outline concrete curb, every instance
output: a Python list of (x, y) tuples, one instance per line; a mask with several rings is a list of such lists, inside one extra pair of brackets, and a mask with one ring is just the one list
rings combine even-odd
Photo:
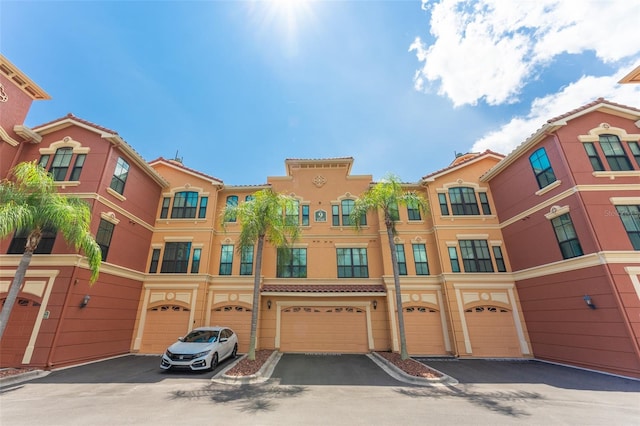
[(236, 384), (240, 385), (245, 384), (251, 384), (262, 383), (268, 380), (273, 372), (282, 355), (283, 354), (275, 350), (256, 374), (248, 376), (230, 376), (226, 375), (226, 372), (235, 366), (239, 362), (248, 355), (244, 355), (217, 374), (211, 379), (213, 382), (225, 384)]
[(374, 352), (367, 354), (367, 356), (388, 374), (395, 379), (407, 383), (422, 386), (449, 386), (458, 384), (457, 380), (431, 367), (428, 367), (443, 376), (439, 378), (423, 378), (409, 375), (391, 363), (383, 357)]
[(24, 382), (38, 378), (44, 377), (51, 373), (50, 371), (38, 370), (34, 370), (11, 376), (0, 378), (0, 388), (4, 388), (12, 386)]

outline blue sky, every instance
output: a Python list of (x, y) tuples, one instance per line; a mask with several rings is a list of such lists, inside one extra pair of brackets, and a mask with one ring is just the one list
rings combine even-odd
[(70, 113), (118, 132), (145, 159), (182, 157), (185, 165), (214, 176), (231, 185), (260, 184), (269, 176), (285, 175), (285, 158), (355, 157), (352, 174), (372, 174), (376, 180), (392, 172), (408, 183), (449, 165), (457, 153), (491, 150), (506, 154), (549, 119), (601, 97), (630, 106), (640, 107), (640, 85), (618, 85), (620, 79), (640, 63), (640, 45), (637, 30), (640, 19), (640, 1), (593, 1), (549, 0), (525, 1), (303, 1), (0, 1), (0, 51), (52, 97), (51, 101), (35, 101), (25, 124), (32, 127)]

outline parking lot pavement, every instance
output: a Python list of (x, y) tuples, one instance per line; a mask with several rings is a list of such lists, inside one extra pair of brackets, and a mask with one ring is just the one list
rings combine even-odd
[(640, 392), (640, 380), (626, 378), (533, 360), (499, 360), (477, 359), (449, 359), (423, 358), (417, 357), (415, 359), (458, 380), (460, 384), (544, 384), (555, 387), (568, 389), (634, 392)]
[(284, 385), (298, 385), (302, 386), (315, 385), (371, 386), (406, 386), (407, 384), (394, 379), (386, 373), (374, 362), (365, 355), (355, 354), (310, 354), (300, 354), (284, 353), (270, 377)]

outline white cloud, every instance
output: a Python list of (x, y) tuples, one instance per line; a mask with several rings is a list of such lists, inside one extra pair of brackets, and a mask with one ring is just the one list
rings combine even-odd
[(447, 0), (435, 1), (423, 0), (423, 8), (431, 11), (430, 31), (435, 40), (430, 46), (418, 37), (409, 48), (423, 65), (414, 78), (416, 90), (436, 90), (439, 95), (449, 97), (455, 106), (469, 104), (474, 105), (481, 99), (491, 105), (516, 102), (518, 95), (529, 80), (544, 66), (550, 64), (555, 57), (563, 53), (580, 54), (591, 50), (602, 62), (613, 63), (640, 53), (640, 43), (635, 43), (640, 15), (640, 3), (626, 0), (575, 1), (565, 0), (512, 1), (496, 0)]
[(505, 154), (510, 152), (542, 126), (547, 121), (602, 97), (610, 101), (630, 106), (637, 107), (640, 100), (640, 85), (636, 84), (622, 85), (617, 82), (632, 69), (631, 66), (625, 66), (616, 74), (612, 76), (601, 77), (585, 76), (556, 93), (535, 99), (528, 114), (524, 117), (516, 117), (496, 130), (486, 135), (474, 143), (471, 152), (480, 152), (488, 149)]

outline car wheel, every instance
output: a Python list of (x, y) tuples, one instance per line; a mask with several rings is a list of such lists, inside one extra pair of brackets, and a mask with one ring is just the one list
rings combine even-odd
[(216, 353), (215, 352), (212, 358), (210, 366), (210, 370), (214, 370), (217, 367), (218, 363), (218, 354)]
[(235, 344), (231, 354), (231, 359), (235, 359), (237, 355), (237, 348), (238, 350), (237, 344)]

